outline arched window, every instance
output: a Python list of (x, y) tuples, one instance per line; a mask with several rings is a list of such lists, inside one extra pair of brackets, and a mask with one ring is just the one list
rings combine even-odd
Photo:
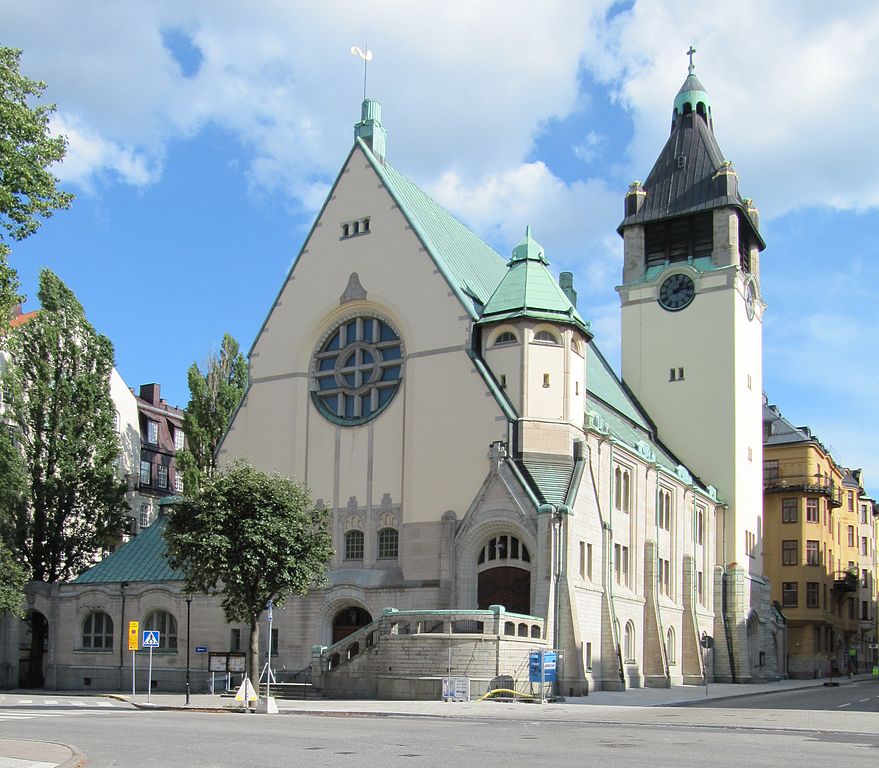
[(666, 489), (661, 489), (659, 495), (658, 526), (662, 530), (670, 531), (671, 517), (671, 492)]
[(493, 343), (493, 346), (516, 343), (518, 340), (514, 333), (510, 331), (503, 331), (496, 337)]
[(635, 628), (633, 623), (630, 621), (626, 623), (624, 639), (624, 660), (630, 663), (635, 661)]
[(614, 471), (614, 509), (628, 513), (630, 510), (630, 470), (617, 466)]
[(666, 640), (666, 644), (667, 660), (670, 665), (676, 664), (676, 649), (674, 628), (669, 627), (667, 631)]
[(583, 347), (582, 342), (578, 339), (573, 339), (571, 346), (572, 350), (577, 354), (582, 357), (584, 356)]
[(507, 561), (512, 560), (530, 564), (530, 554), (525, 544), (515, 536), (504, 534), (492, 538), (482, 549), (478, 557), (478, 566), (491, 561)]
[(113, 622), (111, 617), (103, 612), (97, 611), (91, 613), (85, 618), (82, 628), (82, 649), (113, 649)]
[(378, 559), (395, 559), (398, 557), (399, 543), (399, 534), (397, 530), (393, 528), (384, 528), (378, 532)]
[(364, 556), (364, 533), (359, 530), (350, 530), (345, 533), (344, 544), (344, 560), (362, 560)]
[(558, 338), (555, 334), (548, 330), (539, 330), (534, 336), (534, 341), (539, 342), (544, 342), (556, 344), (560, 343)]
[(144, 620), (142, 627), (143, 630), (154, 630), (160, 633), (158, 650), (163, 651), (177, 651), (177, 622), (173, 615), (163, 610), (155, 610), (148, 614)]

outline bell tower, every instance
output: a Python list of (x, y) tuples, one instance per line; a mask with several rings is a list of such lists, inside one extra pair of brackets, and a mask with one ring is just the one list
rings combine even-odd
[(707, 91), (696, 76), (691, 47), (689, 72), (674, 101), (670, 135), (645, 182), (633, 181), (625, 198), (625, 216), (618, 229), (624, 241), (623, 283), (618, 288), (622, 310), (622, 378), (655, 422), (659, 439), (707, 484), (713, 485), (728, 506), (722, 521), (717, 521), (718, 564), (737, 564), (747, 574), (762, 575), (762, 319), (764, 308), (760, 293), (759, 256), (764, 247), (756, 208), (739, 193), (737, 174), (716, 143), (711, 103)]

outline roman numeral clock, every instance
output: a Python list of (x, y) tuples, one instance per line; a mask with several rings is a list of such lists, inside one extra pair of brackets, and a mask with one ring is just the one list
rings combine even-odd
[(669, 311), (678, 311), (684, 309), (693, 301), (695, 294), (695, 288), (693, 280), (687, 275), (682, 273), (676, 273), (665, 279), (662, 283), (659, 290), (659, 305)]

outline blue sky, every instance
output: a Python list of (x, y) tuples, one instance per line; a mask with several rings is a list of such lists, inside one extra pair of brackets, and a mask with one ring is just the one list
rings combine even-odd
[(769, 397), (794, 424), (808, 424), (844, 465), (865, 468), (868, 488), (879, 489), (877, 427), (879, 327), (873, 301), (879, 270), (879, 143), (878, 74), (872, 60), (879, 41), (879, 6), (857, 2), (620, 3), (555, 0), (540, 5), (514, 1), (451, 3), (442, 8), (383, 0), (317, 4), (303, 1), (123, 2), (1, 0), (2, 44), (22, 48), (24, 72), (49, 84), (47, 98), (59, 105), (53, 127), (70, 138), (68, 158), (56, 171), (77, 200), (12, 253), (26, 293), (35, 296), (38, 270), (48, 265), (76, 291), (94, 325), (115, 342), (118, 369), (130, 386), (158, 380), (169, 403), (187, 404), (186, 369), (230, 332), (248, 349), (351, 143), (362, 95), (362, 63), (348, 52), (354, 44), (373, 50), (368, 93), (382, 102), (390, 162), (437, 198), (502, 253), (507, 255), (530, 223), (556, 271), (573, 270), (582, 314), (592, 321), (598, 343), (614, 364), (619, 358), (619, 302), (614, 288), (621, 274), (621, 242), (615, 231), (629, 181), (646, 177), (668, 134), (672, 101), (686, 74), (686, 48), (695, 45), (697, 72), (711, 95), (718, 143), (739, 174), (742, 193), (756, 201), (766, 242), (760, 282), (765, 301), (764, 385)]

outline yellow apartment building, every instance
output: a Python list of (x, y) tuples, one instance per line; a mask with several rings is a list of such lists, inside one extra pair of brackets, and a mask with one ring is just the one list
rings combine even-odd
[[(824, 445), (805, 427), (797, 427), (783, 417), (777, 407), (764, 402), (764, 533), (763, 550), (765, 574), (771, 581), (771, 600), (779, 605), (788, 623), (787, 646), (788, 673), (793, 677), (812, 677), (847, 671), (850, 664), (864, 665), (866, 649), (861, 647), (860, 558), (859, 500), (863, 491), (856, 475), (838, 465)], [(869, 574), (871, 583), (875, 582), (875, 566)], [(875, 605), (868, 608), (875, 614)]]

